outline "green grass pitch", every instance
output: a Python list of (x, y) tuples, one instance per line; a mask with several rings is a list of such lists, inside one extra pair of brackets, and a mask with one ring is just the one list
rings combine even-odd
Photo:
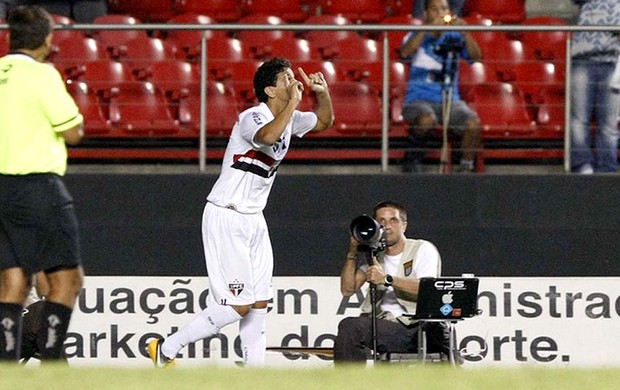
[(153, 369), (79, 368), (63, 366), (24, 367), (0, 365), (0, 389), (57, 390), (73, 389), (84, 390), (113, 389), (149, 390), (192, 389), (231, 389), (238, 390), (333, 389), (385, 389), (464, 390), (468, 389), (485, 390), (544, 390), (548, 389), (571, 390), (616, 390), (620, 388), (620, 368), (598, 369), (538, 368), (489, 369), (485, 368), (468, 369), (440, 366), (410, 366), (398, 365), (356, 368), (352, 367), (342, 368), (281, 369), (275, 368), (254, 369), (246, 368), (227, 368), (208, 366), (197, 368)]

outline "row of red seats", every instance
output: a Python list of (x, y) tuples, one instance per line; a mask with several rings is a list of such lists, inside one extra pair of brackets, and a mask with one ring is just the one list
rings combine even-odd
[[(73, 96), (85, 118), (85, 135), (89, 138), (111, 137), (116, 138), (139, 137), (178, 137), (197, 138), (200, 124), (200, 83), (190, 83), (178, 90), (165, 92), (152, 83), (136, 81), (132, 82), (120, 82), (109, 88), (93, 87), (83, 81), (69, 81), (67, 85), (69, 93)], [(238, 112), (234, 98), (221, 83), (209, 82), (207, 90), (208, 123), (209, 135), (216, 136), (230, 133)]]
[[(89, 63), (68, 73), (69, 90), (76, 98), (87, 118), (87, 135), (92, 136), (196, 136), (199, 123), (199, 93), (200, 77), (196, 67), (189, 63), (180, 61), (159, 62), (132, 74), (124, 64), (110, 61)], [(463, 65), (462, 72), (461, 94), (478, 113), (484, 125), (484, 138), (561, 138), (563, 129), (564, 87), (554, 74), (552, 64), (525, 70), (524, 75), (510, 83), (491, 80), (480, 83), (468, 80), (467, 72), (481, 71), (483, 64)], [(251, 78), (259, 63), (240, 63), (221, 67), (216, 64), (209, 70), (207, 97), (207, 125), (210, 136), (225, 136), (229, 134), (238, 112), (257, 103)], [(330, 84), (337, 121), (334, 128), (320, 136), (377, 136), (381, 130), (382, 99), (376, 88), (367, 78), (358, 79), (353, 77), (340, 79), (334, 72)], [(402, 77), (399, 81), (394, 80), (389, 99), (390, 104), (391, 136), (403, 137), (407, 130), (401, 114), (406, 71), (399, 62), (394, 62), (393, 74)], [(306, 63), (308, 72), (318, 71), (314, 66), (322, 66), (325, 71), (333, 70), (333, 64), (326, 62)], [(300, 109), (309, 110), (313, 109), (313, 101), (307, 98)], [(526, 77), (542, 74), (541, 78)]]
[[(357, 23), (376, 23), (389, 16), (411, 14), (415, 2), (424, 0), (291, 0), (284, 1), (256, 0), (156, 0), (149, 1), (132, 0), (109, 0), (109, 12), (130, 14), (150, 22), (160, 22), (168, 20), (177, 14), (190, 12), (208, 14), (220, 22), (236, 22), (248, 15), (277, 15), (290, 23), (300, 23), (313, 16), (321, 14), (342, 15)], [(526, 18), (526, 11), (525, 0), (469, 0), (465, 3), (464, 14), (469, 16), (480, 15), (498, 22), (509, 23), (519, 23)]]
[(109, 0), (109, 12), (133, 14), (147, 21), (164, 21), (179, 13), (193, 12), (209, 14), (220, 22), (238, 22), (243, 16), (261, 14), (278, 14), (289, 23), (299, 23), (311, 16), (319, 13), (336, 14), (345, 14), (362, 22), (370, 22), (377, 21), (388, 14), (393, 14), (403, 12), (411, 12), (413, 5), (413, 0), (359, 0), (352, 2), (345, 0), (293, 0), (277, 2), (262, 0), (157, 0), (147, 2), (141, 1)]
[[(295, 60), (296, 56), (328, 59), (332, 60), (338, 57), (356, 57), (356, 52), (369, 61), (376, 61), (381, 55), (383, 38), (382, 34), (370, 32), (362, 36), (352, 31), (314, 31), (296, 32), (284, 30), (259, 31), (255, 30), (234, 31), (211, 30), (206, 33), (212, 47), (209, 51), (209, 56), (220, 56), (235, 61), (248, 58), (261, 59), (274, 55), (288, 54)], [(173, 57), (195, 60), (199, 57), (202, 32), (193, 30), (174, 30), (154, 32), (149, 36), (145, 30), (108, 30), (90, 31), (60, 30), (56, 31), (54, 40), (61, 50), (60, 56), (85, 56), (88, 60), (95, 56), (108, 56), (117, 59), (126, 55), (157, 59)], [(526, 59), (537, 59), (545, 61), (564, 62), (566, 54), (566, 32), (534, 32), (512, 33), (489, 31), (473, 33), (490, 60), (502, 60), (506, 62), (520, 62)], [(128, 15), (106, 15), (96, 19), (94, 24), (140, 24), (139, 20)], [(168, 20), (172, 23), (186, 23), (212, 25), (213, 20), (209, 16), (194, 14), (184, 14)], [(341, 16), (323, 15), (312, 18), (311, 24), (350, 25), (351, 21)], [(388, 33), (390, 58), (399, 58), (398, 49), (406, 31)], [(252, 23), (279, 25), (285, 22), (276, 16), (259, 15), (243, 19), (242, 23)], [(524, 20), (523, 24), (566, 24), (562, 19), (550, 17), (537, 17)], [(419, 20), (406, 15), (384, 19), (384, 24), (421, 24)], [(474, 17), (468, 19), (468, 23), (492, 26), (493, 22), (489, 18)], [(72, 24), (71, 19), (55, 16), (58, 24)], [(5, 31), (0, 31), (0, 39), (4, 39)], [(0, 54), (7, 49), (0, 47)], [(297, 58), (304, 61), (309, 58)]]
[[(306, 39), (310, 47), (309, 54), (327, 57), (337, 55), (330, 48), (336, 42), (347, 39), (359, 38), (359, 33), (352, 31), (305, 31), (275, 30), (261, 31), (253, 30), (235, 31), (211, 30), (206, 33), (208, 38), (217, 38), (230, 37), (239, 39), (249, 51), (248, 53), (257, 58), (269, 53), (264, 50), (273, 42), (286, 42), (298, 38)], [(552, 32), (533, 32), (511, 33), (487, 31), (474, 33), (478, 42), (485, 48), (499, 41), (509, 40), (522, 42), (525, 47), (528, 57), (546, 60), (564, 60), (567, 33), (562, 31)], [(163, 38), (170, 50), (186, 56), (195, 56), (203, 33), (199, 31), (170, 30), (154, 33), (155, 37)], [(103, 30), (90, 33), (104, 47), (117, 46), (133, 39), (147, 37), (147, 32), (143, 30)], [(195, 24), (214, 25), (213, 20), (208, 16), (196, 14), (183, 14), (170, 19), (169, 23), (182, 24), (188, 23)], [(307, 23), (326, 25), (352, 25), (351, 21), (342, 16), (323, 15), (309, 18)], [(264, 24), (279, 25), (285, 22), (277, 16), (257, 15), (242, 19), (239, 23), (250, 24)], [(127, 15), (107, 15), (96, 19), (95, 23), (139, 24), (138, 20)], [(406, 31), (392, 31), (388, 34), (390, 49), (390, 57), (398, 58), (398, 50)], [(523, 25), (539, 25), (543, 24), (560, 25), (567, 24), (563, 19), (551, 17), (534, 17), (523, 20)], [(408, 24), (413, 26), (421, 24), (421, 21), (410, 16), (397, 16), (384, 19), (381, 24)], [(494, 25), (491, 19), (479, 17), (467, 18), (468, 23), (489, 26)], [(56, 33), (56, 40), (74, 37), (75, 31), (61, 30)], [(383, 34), (368, 31), (363, 37), (374, 39), (380, 44), (383, 40)]]
[[(74, 98), (85, 118), (85, 132), (88, 138), (116, 138), (137, 137), (176, 138), (180, 137), (197, 138), (200, 124), (200, 82), (190, 82), (177, 89), (167, 90), (165, 85), (157, 85), (151, 82), (133, 81), (120, 82), (106, 89), (99, 85), (92, 88), (87, 82), (70, 80), (67, 84), (69, 91)], [(356, 137), (381, 133), (381, 99), (366, 84), (349, 81), (335, 83), (330, 88), (337, 122), (331, 131), (320, 133), (322, 137), (352, 136)], [(256, 104), (256, 100), (248, 101), (248, 97), (238, 96), (222, 82), (209, 80), (207, 84), (206, 97), (206, 124), (208, 136), (217, 137), (229, 135), (243, 105)], [(310, 111), (313, 107), (313, 101), (307, 98), (300, 109)]]
[[(337, 90), (341, 89), (353, 95), (345, 96), (341, 99), (345, 103), (336, 111), (340, 122), (336, 127), (336, 134), (364, 134), (377, 133), (380, 128), (380, 98), (375, 92), (381, 85), (381, 75), (382, 65), (378, 60), (377, 53), (379, 49), (369, 51), (371, 58), (360, 55), (370, 45), (355, 46), (354, 42), (372, 42), (354, 35), (344, 39), (343, 50), (354, 48), (352, 57), (356, 57), (358, 62), (354, 64), (353, 59), (332, 62), (316, 61), (313, 65), (307, 64), (307, 71), (321, 70), (328, 77), (331, 85), (341, 80), (344, 73), (346, 79), (357, 81), (364, 81), (370, 85), (365, 86), (352, 84), (333, 89)], [(107, 76), (96, 76), (99, 80), (89, 80), (81, 89), (92, 90), (93, 94), (87, 93), (91, 101), (94, 96), (98, 105), (97, 111), (101, 114), (105, 125), (101, 131), (106, 133), (111, 129), (131, 129), (130, 134), (181, 134), (176, 130), (187, 127), (181, 117), (175, 109), (184, 94), (179, 91), (176, 95), (161, 95), (166, 98), (165, 111), (172, 123), (162, 119), (158, 126), (135, 120), (128, 125), (116, 125), (124, 122), (119, 119), (122, 108), (132, 101), (139, 102), (140, 99), (127, 99), (123, 104), (119, 97), (125, 96), (125, 87), (102, 88), (96, 84), (115, 79), (111, 71)], [(535, 118), (542, 125), (544, 117), (550, 118), (551, 108), (557, 106), (549, 104), (548, 91), (555, 90), (550, 86), (546, 86), (535, 94), (525, 94), (521, 85), (497, 84), (502, 87), (494, 92), (500, 92), (518, 103), (516, 111), (528, 115), (519, 115), (521, 119), (528, 117), (529, 121), (523, 120), (518, 124), (502, 119), (498, 112), (511, 113), (514, 109), (500, 110), (491, 104), (491, 110), (486, 110), (484, 106), (478, 103), (488, 135), (509, 136), (531, 134), (536, 128)], [(209, 40), (210, 75), (216, 80), (234, 80), (233, 88), (227, 88), (227, 106), (239, 110), (254, 100), (251, 84), (251, 76), (254, 72), (256, 63), (250, 63), (246, 72), (240, 69), (244, 67), (231, 66), (237, 59), (234, 54), (242, 51), (243, 41), (228, 37), (220, 39), (213, 37)], [(492, 34), (481, 35), (480, 41), (493, 43), (492, 49), (487, 50), (491, 55), (498, 54), (497, 62), (487, 59), (486, 65), (478, 64), (474, 65), (472, 75), (477, 78), (476, 82), (493, 84), (497, 81), (519, 82), (524, 81), (522, 74), (532, 76), (536, 70), (519, 71), (520, 65), (530, 64), (525, 59), (522, 42), (502, 34), (493, 33), (494, 39), (487, 38)], [(121, 47), (109, 46), (107, 55), (122, 61), (112, 67), (119, 69), (126, 67), (130, 68), (133, 77), (142, 80), (148, 79), (147, 72), (153, 72), (153, 67), (147, 70), (151, 65), (167, 62), (168, 54), (165, 50), (164, 40), (146, 37), (148, 41), (157, 45), (149, 45), (142, 37), (129, 40), (134, 43)], [(89, 77), (83, 75), (88, 73), (88, 67), (95, 68), (96, 60), (102, 58), (98, 47), (102, 38), (84, 38), (86, 52), (67, 55), (68, 51), (77, 46), (78, 40), (60, 39), (59, 50), (52, 56), (52, 60), (72, 80)], [(402, 129), (402, 122), (398, 116), (398, 99), (402, 97), (402, 87), (405, 83), (406, 77), (403, 64), (393, 60), (391, 64), (391, 76), (390, 97), (392, 101), (392, 118), (396, 129)], [(222, 46), (218, 47), (217, 42), (234, 42), (232, 51), (226, 52)], [(510, 49), (521, 48), (512, 52), (501, 50), (501, 42), (507, 42)], [(474, 98), (466, 90), (463, 95), (468, 100), (481, 102), (481, 97)], [(162, 87), (160, 83), (156, 83), (157, 88), (151, 88), (152, 94), (157, 95)], [(147, 51), (154, 47), (161, 56), (151, 56)], [(365, 107), (365, 111), (361, 113), (351, 108), (352, 105)], [(247, 56), (240, 56), (238, 60), (242, 64), (247, 64)], [(498, 66), (499, 60), (512, 59), (506, 62), (506, 66)], [(295, 51), (288, 48), (284, 51), (288, 56)], [(232, 126), (224, 126), (222, 132), (229, 131)], [(230, 103), (232, 96), (236, 102), (241, 101), (239, 105)], [(513, 94), (514, 90), (523, 94), (523, 99), (518, 98), (519, 93)], [(157, 118), (157, 115), (148, 114), (145, 118)], [(127, 81), (124, 77), (119, 77), (118, 83)], [(219, 123), (207, 118), (207, 124)], [(149, 97), (149, 104), (159, 101)], [(485, 112), (493, 113), (487, 121)], [(351, 96), (356, 96), (355, 103), (351, 104)], [(331, 42), (337, 33), (327, 32), (332, 34)], [(127, 53), (134, 53), (134, 49), (136, 54), (133, 58)], [(135, 108), (128, 110), (130, 117)], [(483, 92), (477, 92), (477, 96), (483, 96)], [(490, 103), (501, 101), (490, 99)], [(92, 59), (88, 53), (95, 53)], [(299, 44), (305, 41), (296, 39)], [(507, 88), (511, 90), (510, 94), (506, 93)], [(152, 112), (146, 109), (139, 112)], [(63, 50), (63, 41), (67, 46)], [(466, 72), (469, 67), (463, 66)], [(484, 89), (476, 87), (476, 91)], [(487, 96), (495, 96), (489, 92)], [(338, 65), (339, 72), (334, 65)], [(142, 91), (150, 89), (145, 87)]]

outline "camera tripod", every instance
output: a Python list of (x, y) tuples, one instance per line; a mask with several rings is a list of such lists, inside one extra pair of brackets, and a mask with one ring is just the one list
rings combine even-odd
[[(373, 363), (377, 363), (379, 355), (377, 349), (377, 292), (375, 283), (369, 283), (369, 289), (371, 308), (371, 324), (372, 352)], [(373, 265), (373, 260), (377, 255), (377, 251), (368, 247), (367, 245), (358, 245), (358, 254), (366, 263), (369, 266)]]
[(458, 67), (459, 55), (456, 50), (447, 50), (444, 57), (443, 61), (442, 76), (443, 74), (442, 93), (442, 145), (441, 149), (439, 173), (448, 173), (447, 170), (449, 164), (448, 131), (450, 122), (450, 118), (452, 106), (452, 99), (454, 91), (454, 80)]

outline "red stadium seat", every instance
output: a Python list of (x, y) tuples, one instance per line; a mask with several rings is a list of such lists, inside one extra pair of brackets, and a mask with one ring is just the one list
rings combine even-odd
[(159, 89), (170, 94), (177, 93), (183, 88), (189, 85), (200, 81), (200, 73), (197, 66), (191, 63), (180, 60), (168, 60), (155, 62), (150, 65), (136, 74), (136, 77), (141, 81), (150, 81)]
[(304, 1), (300, 0), (277, 1), (267, 0), (247, 0), (246, 5), (246, 10), (249, 15), (276, 15), (278, 16), (288, 23), (301, 23), (309, 16), (308, 7), (304, 5)]
[[(568, 33), (564, 31), (529, 31), (525, 32), (520, 32), (514, 36), (523, 43), (526, 54), (529, 58), (535, 59), (543, 61), (548, 61), (564, 65), (566, 58), (566, 44)], [(525, 19), (522, 23), (524, 25), (551, 25), (564, 26), (568, 23), (563, 19), (552, 17), (541, 17), (533, 17)]]
[(208, 65), (209, 79), (222, 82), (225, 87), (234, 92), (240, 111), (257, 103), (253, 84), (254, 74), (262, 62), (256, 61), (251, 61), (232, 63), (222, 60), (220, 61), (210, 61)]
[(0, 56), (4, 56), (5, 55), (9, 52), (7, 34), (6, 35), (6, 30), (0, 30)]
[(565, 81), (563, 72), (556, 70), (557, 66), (552, 63), (534, 62), (524, 62), (526, 63), (516, 64), (510, 73), (500, 74), (502, 81), (512, 82), (520, 88), (525, 94), (526, 98), (530, 101), (535, 103), (543, 89), (553, 86), (563, 86)]
[[(345, 78), (349, 80), (368, 83), (378, 93), (382, 93), (383, 81), (383, 62), (359, 62), (350, 66), (338, 64), (338, 70), (346, 73), (340, 78)], [(391, 98), (402, 94), (406, 87), (408, 80), (408, 65), (398, 61), (389, 61), (389, 94)]]
[(322, 13), (334, 15), (342, 15), (348, 19), (356, 23), (378, 23), (387, 16), (387, 5), (385, 0), (357, 0), (353, 1), (347, 0), (324, 0), (322, 6)]
[[(501, 41), (505, 41), (512, 37), (508, 33), (501, 31), (489, 31), (476, 31), (471, 33), (474, 38), (479, 45), (483, 47), (488, 45), (492, 45), (493, 42)], [(468, 25), (472, 25), (485, 26), (490, 27), (494, 25), (493, 20), (487, 18), (480, 15), (475, 15), (471, 16), (466, 16), (462, 18)]]
[(237, 81), (252, 81), (255, 73), (261, 63), (260, 61), (230, 62), (225, 59), (215, 59), (208, 62), (208, 78), (214, 80), (226, 83), (233, 83)]
[(190, 12), (208, 15), (220, 22), (237, 22), (242, 16), (242, 2), (235, 0), (172, 0), (174, 4), (174, 8), (177, 13), (186, 13)]
[(508, 83), (491, 83), (474, 86), (470, 94), (470, 107), (477, 113), (481, 120), (483, 128), (483, 138), (529, 138), (534, 136), (536, 128), (535, 122), (529, 115), (525, 99), (522, 91)]
[[(313, 48), (317, 50), (333, 45), (333, 43), (357, 34), (355, 32), (343, 30), (341, 31), (327, 31), (309, 30), (303, 32), (301, 35), (308, 40)], [(352, 23), (350, 20), (340, 15), (328, 15), (324, 14), (322, 15), (317, 15), (311, 16), (303, 23), (306, 25), (337, 25), (344, 26)]]
[[(207, 82), (206, 101), (207, 118), (206, 122), (207, 135), (212, 136), (228, 136), (230, 133), (237, 119), (238, 113), (235, 101), (235, 97), (226, 87), (223, 83), (212, 81)], [(192, 83), (185, 88), (180, 97), (179, 102), (179, 122), (182, 126), (186, 126), (197, 132), (200, 127), (200, 83)]]
[(499, 77), (499, 73), (514, 72), (513, 68), (516, 64), (523, 63), (527, 61), (522, 42), (515, 40), (500, 40), (485, 43), (480, 45), (483, 55), (483, 59), (486, 66), (494, 71), (495, 77)]
[(226, 83), (226, 86), (232, 85), (231, 89), (236, 98), (237, 107), (239, 112), (240, 112), (259, 103), (257, 97), (255, 93), (253, 82), (252, 80), (237, 80), (230, 83)]
[[(263, 58), (265, 55), (266, 48), (271, 42), (285, 38), (293, 38), (294, 36), (293, 31), (279, 30), (253, 30), (249, 28), (237, 32), (235, 36), (249, 47), (255, 58)], [(282, 19), (276, 16), (268, 15), (250, 15), (240, 19), (238, 24), (264, 24), (276, 26), (286, 23)]]
[(547, 86), (540, 91), (540, 100), (536, 117), (539, 131), (539, 137), (563, 139), (565, 130), (565, 110), (566, 98), (564, 85), (556, 85), (554, 86)]
[(108, 12), (112, 14), (126, 14), (131, 15), (145, 22), (163, 22), (171, 18), (175, 13), (172, 0), (155, 0), (143, 1), (113, 0), (108, 0)]
[(111, 129), (107, 119), (106, 113), (99, 101), (99, 97), (86, 83), (78, 81), (69, 81), (67, 84), (67, 91), (71, 94), (84, 118), (84, 128), (85, 138), (93, 137), (109, 134)]
[(369, 85), (360, 82), (348, 81), (341, 81), (331, 85), (330, 88), (335, 119), (334, 127), (339, 133), (355, 136), (360, 136), (377, 135), (381, 133), (382, 125), (382, 102), (379, 96), (373, 92)]
[(526, 17), (526, 0), (469, 0), (465, 2), (464, 9), (464, 15), (472, 16), (473, 15), (481, 15), (494, 21), (509, 24), (521, 23)]
[(388, 14), (394, 16), (404, 16), (411, 15), (414, 8), (415, 1), (425, 1), (423, 0), (388, 0), (387, 3)]
[[(209, 61), (214, 60), (225, 60), (231, 62), (242, 62), (253, 58), (249, 49), (245, 43), (235, 38), (225, 37), (214, 37), (208, 41), (207, 45), (208, 55), (207, 57)], [(193, 53), (188, 53), (187, 60), (195, 60), (199, 59), (200, 51)]]
[(104, 51), (100, 47), (95, 39), (87, 37), (84, 37), (80, 39), (69, 39), (54, 41), (53, 45), (54, 47), (50, 56), (49, 60), (62, 69), (66, 69), (84, 64), (84, 63), (107, 59)]
[(485, 63), (479, 62), (469, 63), (465, 61), (461, 61), (459, 65), (459, 91), (462, 99), (469, 100), (469, 93), (474, 86), (498, 81), (493, 70), (489, 70)]
[(103, 59), (103, 60), (89, 62), (72, 68), (65, 69), (65, 73), (68, 79), (86, 83), (90, 90), (97, 91), (103, 89), (107, 89), (124, 82), (133, 81), (131, 70), (125, 64), (115, 61)]
[(163, 94), (152, 83), (135, 81), (118, 84), (109, 90), (109, 118), (112, 126), (125, 132), (131, 136), (160, 136), (170, 135), (178, 132), (179, 128), (172, 115)]
[[(203, 34), (208, 40), (215, 36), (221, 37), (225, 37), (227, 33), (221, 30), (169, 30), (161, 34), (165, 37), (166, 44), (174, 47), (175, 52), (180, 53), (180, 57), (186, 57), (187, 53), (194, 52), (198, 52), (200, 47)], [(195, 24), (212, 25), (217, 24), (215, 20), (208, 16), (191, 13), (187, 13), (177, 15), (169, 19), (166, 23), (173, 24)]]
[(400, 95), (394, 97), (390, 102), (390, 137), (397, 138), (403, 138), (408, 137), (409, 127), (402, 115), (402, 110), (404, 103), (404, 95)]
[[(62, 40), (67, 39), (80, 39), (85, 37), (84, 31), (67, 29), (55, 28), (53, 34), (53, 42)], [(55, 14), (51, 15), (56, 26), (70, 26), (75, 24), (74, 20), (67, 16)]]
[[(404, 38), (409, 31), (387, 31), (388, 37), (389, 51), (391, 59), (401, 59), (400, 48)], [(384, 18), (380, 23), (384, 25), (397, 24), (407, 24), (414, 26), (423, 24), (422, 20), (415, 18), (409, 14), (398, 15)], [(382, 42), (385, 33), (379, 33), (376, 38)]]
[[(92, 35), (99, 43), (103, 48), (118, 46), (136, 38), (146, 38), (147, 34), (145, 30), (97, 30), (91, 33)], [(136, 25), (141, 24), (141, 20), (129, 15), (112, 14), (98, 16), (93, 22), (93, 24), (119, 24)]]
[(273, 41), (264, 47), (264, 59), (275, 57), (284, 57), (288, 59), (292, 62), (297, 62), (301, 61), (303, 62), (321, 59), (318, 51), (313, 49), (310, 44), (306, 39), (291, 37), (287, 37)]
[(73, 25), (75, 22), (71, 17), (63, 15), (57, 14), (51, 14), (52, 19), (55, 25)]
[(341, 65), (376, 62), (381, 62), (383, 53), (382, 44), (373, 39), (365, 38), (354, 35), (348, 38), (336, 42), (331, 46), (323, 48), (322, 57), (325, 59), (331, 59)]
[(108, 51), (111, 58), (125, 63), (132, 69), (136, 70), (143, 69), (155, 62), (168, 60), (174, 58), (172, 50), (168, 47), (164, 45), (164, 41), (158, 38), (153, 38), (147, 37), (145, 38), (136, 38), (118, 46), (108, 47)]

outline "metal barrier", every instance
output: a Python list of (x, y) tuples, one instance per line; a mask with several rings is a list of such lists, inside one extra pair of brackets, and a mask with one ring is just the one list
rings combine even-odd
[[(374, 24), (336, 25), (310, 24), (282, 24), (278, 25), (262, 24), (229, 24), (221, 23), (209, 25), (199, 24), (143, 23), (130, 25), (124, 24), (86, 24), (56, 25), (54, 29), (61, 30), (91, 31), (96, 30), (128, 30), (169, 31), (173, 30), (208, 31), (278, 30), (300, 32), (311, 30), (328, 31), (384, 32), (383, 41), (382, 127), (381, 136), (381, 172), (387, 172), (389, 161), (389, 140), (388, 136), (389, 126), (389, 32), (418, 31), (437, 31), (437, 26), (427, 25), (393, 24), (388, 25)], [(440, 27), (444, 31), (484, 32), (552, 32), (603, 31), (620, 33), (620, 26), (533, 25), (446, 25)], [(570, 113), (570, 49), (571, 39), (568, 33), (566, 44), (566, 87), (564, 143), (564, 171), (570, 171), (569, 117)], [(201, 109), (199, 147), (199, 172), (206, 172), (207, 144), (206, 140), (207, 134), (206, 120), (208, 108), (205, 103), (206, 99), (206, 78), (201, 77)], [(207, 74), (208, 60), (207, 56), (208, 40), (204, 33), (201, 42), (201, 57), (200, 62), (201, 74)], [(0, 24), (0, 30), (8, 28), (7, 24)]]

